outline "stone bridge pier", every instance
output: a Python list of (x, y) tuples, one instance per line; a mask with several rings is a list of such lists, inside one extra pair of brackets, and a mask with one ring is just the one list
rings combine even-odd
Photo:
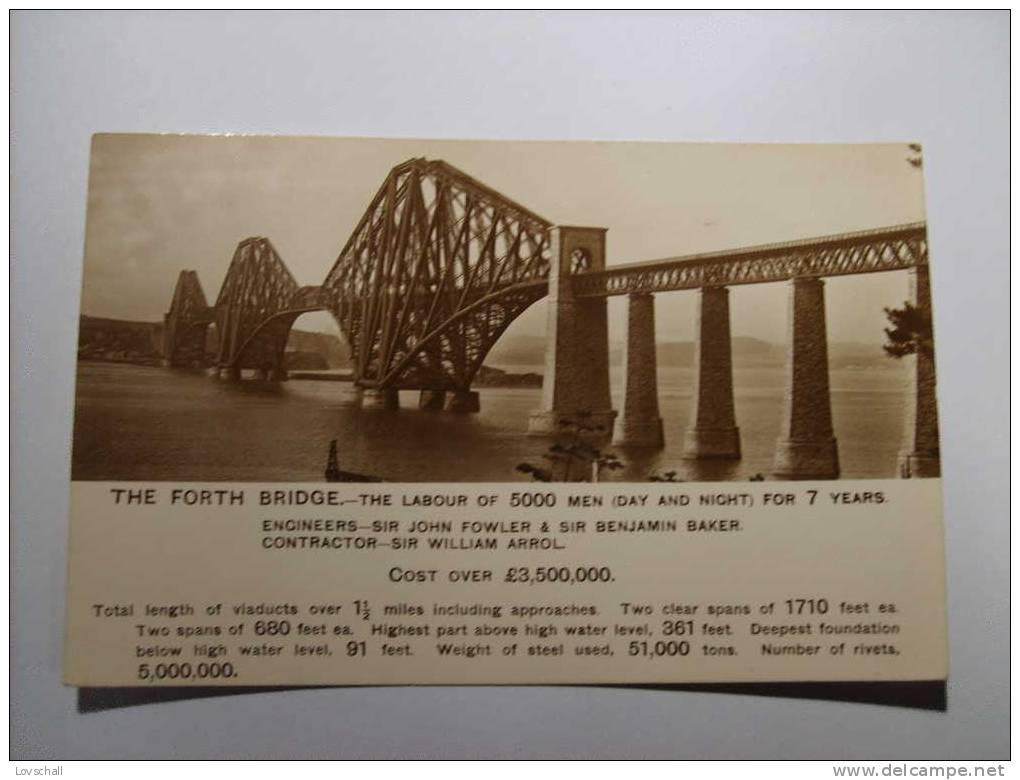
[(573, 425), (599, 429), (606, 439), (611, 438), (616, 412), (612, 407), (610, 392), (607, 302), (606, 297), (579, 297), (574, 294), (571, 275), (588, 271), (602, 271), (605, 267), (605, 229), (594, 227), (560, 227), (551, 228), (547, 339), (541, 407), (529, 416), (529, 433), (537, 435), (554, 435)]
[(739, 459), (741, 455), (740, 435), (735, 418), (730, 321), (729, 288), (709, 285), (700, 289), (695, 354), (695, 387), (689, 427), (685, 434), (684, 457), (691, 459)]
[(448, 412), (461, 413), (476, 413), (480, 411), (480, 397), (477, 391), (460, 389), (447, 391), (443, 390), (427, 390), (420, 390), (418, 405), (419, 409), (430, 411), (444, 410)]
[[(442, 411), (457, 413), (476, 413), (480, 411), (480, 399), (478, 391), (466, 390), (437, 390), (423, 389), (418, 392), (418, 409), (425, 411)], [(353, 383), (338, 394), (338, 402), (346, 406), (359, 406), (364, 409), (395, 410), (400, 408), (400, 387), (370, 388)]]
[(624, 411), (615, 442), (621, 446), (658, 448), (664, 446), (663, 425), (659, 410), (657, 391), (657, 365), (654, 314), (654, 295), (647, 293), (631, 293), (628, 298), (628, 320), (626, 350), (626, 378)]
[[(940, 455), (934, 353), (922, 348), (917, 354), (908, 356), (908, 393), (905, 420), (904, 444), (899, 456), (899, 474), (904, 478), (940, 476)], [(931, 303), (929, 269), (927, 265), (915, 267), (909, 271), (910, 302), (930, 321), (931, 317)]]
[(399, 391), (395, 388), (365, 388), (361, 390), (359, 401), (364, 409), (375, 409), (394, 410), (399, 408)]
[(829, 381), (824, 290), (824, 280), (814, 277), (796, 277), (789, 282), (787, 376), (781, 432), (776, 445), (773, 473), (779, 479), (836, 479), (840, 471), (837, 442), (833, 431)]
[[(734, 410), (729, 305), (729, 290), (724, 287), (704, 287), (699, 292), (699, 309), (696, 346), (696, 379), (690, 424), (684, 438), (684, 457), (692, 459), (739, 459), (741, 455), (740, 437)], [(626, 382), (624, 412), (615, 442), (621, 446), (640, 447), (660, 447), (664, 446), (663, 427), (657, 399), (656, 346), (654, 323), (654, 297), (648, 293), (633, 293), (629, 296), (628, 326), (626, 348)]]

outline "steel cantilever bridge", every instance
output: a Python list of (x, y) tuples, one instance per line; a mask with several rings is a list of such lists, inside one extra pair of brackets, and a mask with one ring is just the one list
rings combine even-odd
[(208, 325), (215, 322), (219, 340), (217, 366), (236, 377), (242, 369), (256, 369), (282, 378), (284, 350), (291, 324), (302, 314), (312, 311), (331, 311), (350, 347), (356, 381), (361, 387), (467, 391), (491, 346), (518, 315), (546, 294), (550, 222), (444, 162), (413, 159), (394, 168), (376, 194), (321, 286), (300, 288), (267, 238), (249, 238), (239, 243), (214, 307), (208, 306), (194, 272), (182, 271), (166, 321), (165, 357), (173, 365), (195, 363), (196, 346)]
[(350, 347), (354, 383), (375, 406), (395, 406), (397, 389), (420, 390), (422, 407), (476, 411), (478, 397), (469, 389), (488, 352), (513, 320), (542, 297), (550, 297), (549, 337), (542, 409), (532, 416), (531, 430), (546, 433), (557, 419), (583, 412), (612, 425), (616, 415), (609, 398), (606, 297), (627, 294), (631, 302), (627, 399), (620, 433), (623, 443), (644, 446), (662, 444), (655, 387), (652, 294), (680, 290), (701, 290), (696, 403), (688, 443), (691, 457), (739, 457), (739, 437), (732, 411), (728, 286), (791, 281), (790, 383), (783, 434), (794, 452), (805, 442), (832, 439), (832, 452), (819, 467), (777, 462), (777, 472), (811, 477), (838, 474), (829, 408), (822, 277), (912, 269), (912, 291), (918, 305), (927, 305), (927, 243), (924, 223), (697, 255), (606, 267), (604, 229), (558, 226), (443, 161), (419, 159), (405, 161), (391, 170), (320, 286), (299, 286), (268, 238), (247, 238), (238, 244), (216, 301), (209, 306), (195, 271), (181, 271), (164, 324), (164, 358), (167, 365), (192, 366), (204, 363), (207, 328), (214, 323), (217, 336), (216, 374), (237, 380), (247, 371), (263, 381), (285, 380), (285, 347), (294, 320), (311, 311), (330, 311)]

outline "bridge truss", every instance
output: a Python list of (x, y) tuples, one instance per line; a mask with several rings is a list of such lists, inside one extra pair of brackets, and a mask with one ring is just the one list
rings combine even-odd
[(363, 386), (435, 389), (468, 389), (488, 350), (517, 316), (546, 294), (549, 269), (548, 234), (551, 223), (446, 163), (414, 158), (394, 168), (372, 201), (323, 284), (324, 298), (350, 344), (356, 375)]
[(217, 365), (236, 371), (247, 367), (271, 372), (283, 370), (284, 353), (291, 327), (298, 316), (307, 312), (323, 310), (319, 287), (300, 287), (267, 237), (245, 239), (237, 247), (215, 304), (216, 321), (219, 338)]
[[(416, 158), (392, 168), (321, 285), (300, 287), (268, 238), (248, 238), (238, 245), (214, 305), (209, 307), (195, 271), (181, 271), (164, 325), (164, 357), (173, 365), (202, 365), (208, 324), (215, 323), (218, 341), (215, 364), (237, 376), (241, 369), (257, 369), (280, 377), (289, 333), (297, 316), (312, 311), (331, 311), (350, 347), (355, 380), (364, 387), (467, 391), (492, 346), (517, 316), (548, 293), (552, 223), (445, 162)], [(924, 222), (868, 231), (617, 266), (597, 271), (571, 269), (570, 287), (575, 297), (596, 297), (781, 281), (802, 276), (833, 276), (905, 269), (928, 263)]]
[(179, 273), (169, 310), (164, 317), (163, 342), (163, 356), (165, 361), (171, 365), (195, 367), (204, 365), (205, 361), (207, 326), (215, 320), (215, 310), (209, 306), (196, 272), (192, 270), (184, 270)]
[(601, 297), (634, 293), (651, 293), (700, 288), (785, 281), (797, 277), (823, 277), (900, 270), (927, 264), (926, 223), (915, 223), (887, 228), (673, 258), (643, 263), (631, 263), (575, 276), (573, 280), (573, 294), (582, 297)]

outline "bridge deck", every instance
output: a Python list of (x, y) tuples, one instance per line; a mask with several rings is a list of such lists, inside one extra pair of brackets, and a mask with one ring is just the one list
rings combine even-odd
[(649, 293), (698, 288), (784, 281), (799, 276), (834, 276), (900, 270), (927, 264), (926, 223), (921, 222), (872, 230), (678, 257), (639, 263), (630, 263), (576, 276), (573, 281), (575, 295), (599, 297), (632, 293)]

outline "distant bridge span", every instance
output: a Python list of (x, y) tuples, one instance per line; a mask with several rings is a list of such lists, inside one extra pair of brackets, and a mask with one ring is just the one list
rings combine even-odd
[[(663, 441), (655, 391), (653, 293), (700, 289), (698, 387), (687, 447), (690, 457), (740, 457), (739, 434), (733, 415), (728, 286), (791, 281), (790, 385), (784, 431), (785, 455), (777, 455), (777, 473), (784, 476), (834, 476), (839, 470), (829, 408), (822, 277), (911, 269), (914, 301), (927, 306), (927, 243), (924, 223), (607, 267), (603, 228), (558, 226), (444, 162), (416, 158), (391, 169), (321, 285), (300, 287), (268, 239), (251, 237), (239, 243), (214, 305), (208, 305), (195, 271), (181, 271), (164, 323), (164, 358), (169, 365), (202, 365), (207, 327), (217, 326), (216, 370), (221, 378), (240, 379), (246, 369), (264, 381), (286, 379), (284, 355), (290, 329), (297, 317), (312, 311), (330, 311), (350, 346), (354, 379), (367, 405), (396, 406), (398, 389), (422, 390), (422, 407), (476, 411), (478, 396), (469, 389), (488, 352), (510, 324), (534, 302), (550, 297), (549, 337), (542, 408), (531, 417), (531, 431), (548, 434), (580, 412), (612, 431), (616, 414), (609, 400), (606, 297), (625, 294), (631, 296), (627, 401), (618, 437), (623, 445), (658, 446)], [(906, 471), (932, 471), (925, 463), (937, 458), (937, 425), (934, 421), (934, 368), (922, 366), (919, 382), (924, 431), (907, 451)]]

